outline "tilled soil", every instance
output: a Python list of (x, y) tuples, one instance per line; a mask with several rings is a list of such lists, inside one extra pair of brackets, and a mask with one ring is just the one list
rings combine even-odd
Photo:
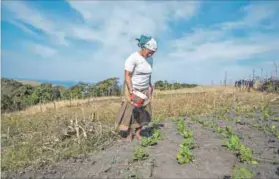
[(177, 162), (176, 157), (182, 137), (176, 132), (176, 127), (174, 121), (168, 120), (160, 130), (164, 139), (158, 142), (158, 144), (147, 148), (149, 152), (149, 158), (143, 161), (133, 161), (133, 151), (135, 146), (139, 145), (139, 141), (135, 140), (133, 142), (129, 143), (124, 140), (115, 142), (114, 145), (92, 156), (85, 158), (77, 158), (59, 162), (59, 163), (54, 166), (48, 166), (36, 171), (27, 171), (27, 170), (16, 173), (7, 173), (1, 177), (8, 178), (225, 178), (231, 175), (233, 167), (237, 160), (236, 156), (222, 147), (223, 143), (218, 136), (218, 135), (209, 130), (203, 129), (201, 126), (190, 121), (187, 122), (189, 128), (193, 130), (196, 148), (192, 150), (194, 157), (194, 161), (188, 164), (180, 165)]
[(233, 154), (226, 150), (222, 146), (222, 141), (219, 140), (217, 135), (210, 131), (204, 129), (200, 126), (191, 122), (187, 122), (189, 128), (193, 131), (195, 144), (197, 147), (193, 149), (194, 161), (191, 163), (183, 165), (179, 165), (176, 160), (175, 156), (178, 151), (178, 146), (182, 139), (182, 137), (177, 134), (176, 129), (173, 123), (167, 122), (165, 126), (164, 132), (165, 140), (159, 143), (159, 145), (151, 151), (151, 155), (155, 157), (157, 165), (154, 171), (154, 178), (223, 178), (231, 175), (232, 169), (237, 159)]
[[(229, 121), (217, 119), (212, 117), (202, 117), (199, 119), (206, 120), (214, 120), (220, 126), (228, 126), (232, 128), (240, 138), (244, 145), (252, 149), (256, 160), (260, 163), (256, 165), (245, 164), (250, 166), (253, 170), (255, 174), (255, 178), (279, 178), (279, 139), (277, 139), (275, 135), (269, 132), (265, 132), (257, 129), (253, 127), (254, 124), (269, 123), (273, 125), (278, 126), (279, 122), (267, 120), (265, 121), (260, 120), (259, 118), (261, 114), (257, 112), (253, 118), (248, 118), (241, 115), (241, 119), (244, 123), (243, 125), (237, 124), (233, 121)], [(273, 107), (274, 115), (278, 115), (278, 109)]]
[[(177, 133), (175, 121), (166, 120), (160, 129), (163, 140), (158, 141), (157, 145), (147, 147), (149, 158), (142, 161), (133, 161), (133, 150), (139, 145), (139, 141), (135, 140), (129, 143), (124, 140), (117, 140), (112, 146), (101, 151), (86, 157), (78, 157), (61, 161), (55, 165), (43, 167), (36, 171), (27, 168), (17, 172), (9, 173), (6, 172), (2, 173), (2, 178), (230, 178), (234, 167), (240, 163), (236, 155), (228, 150), (224, 146), (226, 140), (212, 129), (203, 127), (195, 122), (190, 120), (186, 120), (186, 126), (193, 131), (194, 137), (195, 147), (192, 151), (194, 158), (193, 162), (183, 165), (179, 165), (176, 159), (176, 154), (179, 149), (179, 145), (182, 141), (182, 137)], [(213, 120), (221, 126), (228, 126), (232, 128), (240, 138), (244, 145), (253, 150), (255, 158), (260, 164), (254, 165), (243, 163), (240, 165), (248, 166), (253, 169), (256, 178), (279, 178), (279, 140), (271, 133), (258, 130), (252, 126), (259, 121), (261, 114), (255, 113), (253, 118), (241, 117), (242, 124), (237, 124), (233, 121), (218, 120), (211, 116), (201, 117), (204, 121)], [(274, 115), (279, 115), (279, 108), (273, 108)], [(271, 121), (275, 126), (279, 126), (278, 121)], [(151, 128), (147, 128), (145, 134), (150, 133)]]

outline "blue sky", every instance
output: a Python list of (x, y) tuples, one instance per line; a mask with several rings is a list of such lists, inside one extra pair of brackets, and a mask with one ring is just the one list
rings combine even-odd
[(118, 77), (123, 80), (125, 58), (138, 49), (135, 39), (142, 34), (151, 34), (158, 42), (158, 51), (154, 56), (154, 66), (152, 80), (163, 80), (204, 84), (219, 83), (224, 77), (225, 71), (227, 71), (229, 81), (250, 76), (255, 68), (256, 75), (260, 75), (262, 67), (264, 75), (275, 75), (274, 60), (279, 64), (279, 1), (273, 1), (193, 1), (124, 1), (115, 3), (111, 1), (36, 1), (2, 1), (1, 5), (2, 57), (1, 69), (3, 77), (29, 79), (96, 82), (111, 77)]

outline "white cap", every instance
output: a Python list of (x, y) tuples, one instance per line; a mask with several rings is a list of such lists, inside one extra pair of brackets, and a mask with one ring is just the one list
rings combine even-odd
[(146, 48), (153, 51), (157, 51), (157, 41), (156, 43), (155, 39), (151, 38), (144, 46)]

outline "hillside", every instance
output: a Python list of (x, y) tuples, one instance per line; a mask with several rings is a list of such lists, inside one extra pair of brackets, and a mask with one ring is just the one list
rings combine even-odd
[[(86, 99), (100, 97), (117, 96), (121, 95), (122, 87), (119, 82), (119, 78), (113, 77), (94, 83), (86, 83), (80, 82), (70, 87), (66, 87), (61, 85), (56, 85), (63, 82), (55, 82), (58, 84), (53, 84), (49, 82), (37, 83), (37, 82), (21, 80), (17, 80), (2, 78), (1, 82), (2, 86), (1, 101), (1, 106), (2, 112), (9, 112), (22, 110), (34, 105), (41, 104), (50, 103), (48, 102), (58, 101)], [(163, 91), (172, 89), (176, 90), (184, 88), (193, 88), (198, 85), (192, 84), (182, 84), (176, 83), (172, 84), (165, 81), (159, 81), (155, 83), (155, 88)]]
[(1, 81), (1, 94), (9, 96), (13, 96), (11, 95), (19, 88), (23, 86), (23, 84), (22, 83), (15, 80), (4, 78), (2, 78)]
[(18, 82), (23, 84), (24, 85), (38, 86), (42, 83), (41, 82), (28, 80), (12, 79)]

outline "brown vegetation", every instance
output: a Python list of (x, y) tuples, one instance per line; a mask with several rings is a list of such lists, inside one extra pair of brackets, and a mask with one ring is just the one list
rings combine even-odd
[[(14, 170), (20, 167), (25, 167), (30, 165), (38, 167), (44, 164), (54, 163), (59, 160), (79, 155), (87, 155), (106, 146), (111, 144), (117, 137), (114, 127), (114, 121), (120, 106), (121, 98), (117, 97), (102, 97), (104, 98), (70, 101), (59, 101), (31, 107), (21, 112), (16, 112), (2, 115), (1, 119), (2, 125), (1, 124), (2, 132), (1, 140), (2, 146), (1, 150), (2, 156), (2, 170)], [(268, 94), (256, 92), (244, 93), (234, 92), (232, 88), (218, 87), (207, 87), (197, 92), (187, 93), (188, 89), (181, 93), (161, 92), (154, 93), (152, 106), (153, 114), (153, 121), (175, 118), (182, 116), (189, 116), (199, 114), (207, 114), (217, 109), (225, 108), (233, 103), (237, 103), (243, 107), (247, 111), (276, 97), (276, 95), (271, 93)]]

